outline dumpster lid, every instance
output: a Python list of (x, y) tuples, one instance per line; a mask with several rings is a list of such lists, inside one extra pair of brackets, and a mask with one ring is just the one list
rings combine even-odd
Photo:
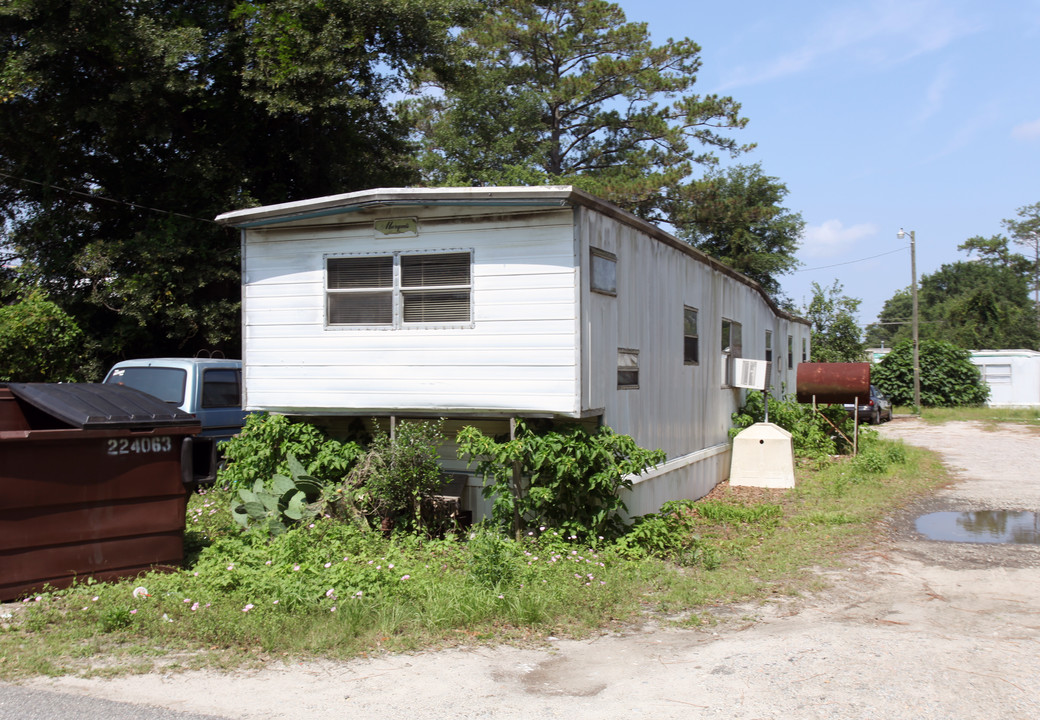
[(10, 383), (6, 385), (15, 397), (64, 422), (81, 429), (120, 429), (150, 427), (198, 426), (201, 422), (194, 416), (143, 392), (127, 386), (91, 383)]

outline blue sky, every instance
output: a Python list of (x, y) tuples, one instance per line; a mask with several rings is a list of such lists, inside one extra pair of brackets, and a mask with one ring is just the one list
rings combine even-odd
[(801, 213), (807, 225), (798, 256), (804, 269), (781, 279), (784, 291), (799, 306), (810, 299), (812, 281), (827, 285), (839, 279), (848, 295), (862, 299), (860, 323), (873, 322), (886, 299), (911, 283), (909, 240), (895, 237), (900, 227), (916, 231), (918, 277), (967, 256), (956, 249), (968, 237), (1003, 233), (1002, 219), (1016, 217), (1017, 208), (1040, 201), (1040, 0), (747, 0), (731, 2), (677, 2), (673, 0), (619, 0), (630, 21), (646, 22), (655, 41), (687, 37), (701, 45), (703, 65), (695, 91), (733, 96), (751, 122), (735, 136), (759, 146), (736, 162), (760, 162), (765, 173), (788, 185), (787, 208)]

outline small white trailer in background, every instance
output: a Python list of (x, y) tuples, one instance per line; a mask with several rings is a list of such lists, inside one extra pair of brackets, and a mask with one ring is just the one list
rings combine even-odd
[[(385, 424), (392, 418), (445, 418), (448, 435), (470, 423), (489, 433), (508, 433), (510, 418), (545, 418), (607, 425), (648, 448), (665, 450), (667, 462), (641, 475), (627, 501), (631, 515), (657, 511), (665, 500), (701, 497), (728, 475), (730, 448), (727, 432), (744, 393), (733, 384), (734, 360), (742, 357), (773, 361), (773, 387), (793, 389), (797, 364), (808, 357), (809, 323), (784, 311), (754, 282), (654, 226), (575, 188), (574, 187), (382, 189), (229, 212), (216, 220), (241, 230), (244, 388), (245, 408), (300, 416), (334, 431), (357, 419)], [(478, 480), (471, 478), (462, 501), (478, 518), (486, 511)], [(449, 443), (441, 452), (446, 470), (455, 474), (466, 469)]]
[[(1027, 349), (1005, 349), (1001, 350), (972, 350), (970, 361), (979, 368), (983, 382), (989, 387), (990, 392), (986, 405), (990, 407), (1026, 408), (1033, 407), (1040, 407), (1040, 352)], [(875, 348), (867, 350), (872, 362), (878, 362), (890, 352), (890, 348)]]
[(991, 407), (1040, 407), (1040, 352), (1022, 349), (1016, 350), (982, 350), (972, 351), (971, 361), (979, 367), (983, 380), (990, 387), (990, 394), (986, 404)]

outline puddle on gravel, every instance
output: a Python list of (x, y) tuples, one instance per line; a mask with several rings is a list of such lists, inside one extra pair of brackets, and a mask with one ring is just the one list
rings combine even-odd
[(1040, 544), (1040, 516), (1033, 512), (1025, 511), (971, 511), (969, 512), (937, 512), (918, 517), (915, 523), (916, 530), (930, 540), (973, 543)]

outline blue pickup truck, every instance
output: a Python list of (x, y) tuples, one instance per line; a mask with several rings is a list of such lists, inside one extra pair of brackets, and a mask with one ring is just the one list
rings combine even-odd
[(104, 383), (125, 385), (147, 393), (188, 413), (195, 415), (201, 423), (201, 431), (196, 441), (195, 462), (196, 474), (213, 481), (219, 461), (219, 444), (240, 432), (247, 414), (242, 410), (242, 364), (241, 360), (200, 358), (146, 358), (122, 361), (114, 365), (104, 379)]

